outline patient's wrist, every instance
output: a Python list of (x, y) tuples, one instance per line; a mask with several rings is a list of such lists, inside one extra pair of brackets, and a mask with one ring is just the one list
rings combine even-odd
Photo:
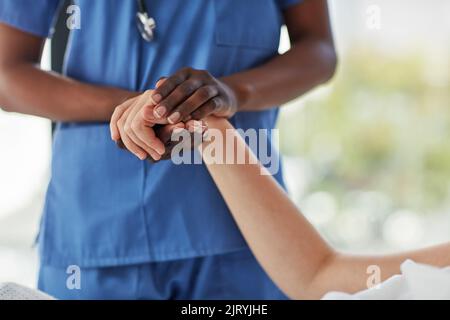
[(223, 131), (224, 131), (227, 129), (233, 129), (233, 127), (229, 121), (225, 118), (221, 117), (209, 116), (206, 119), (205, 117), (205, 121), (207, 125), (208, 129), (217, 129)]
[[(207, 129), (203, 136), (202, 143), (198, 146), (198, 150), (202, 156), (206, 164), (219, 163), (224, 163), (224, 159), (228, 156), (225, 153), (229, 151), (226, 146), (231, 141), (227, 141), (235, 135), (233, 134), (229, 134), (236, 131), (229, 121), (225, 118), (212, 116), (207, 116), (204, 120), (206, 123)], [(212, 155), (211, 153), (211, 149), (215, 150)], [(223, 159), (217, 159), (222, 157)]]

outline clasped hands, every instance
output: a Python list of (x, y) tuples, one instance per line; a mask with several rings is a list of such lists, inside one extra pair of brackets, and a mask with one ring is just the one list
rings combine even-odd
[(154, 90), (148, 90), (141, 94), (127, 100), (116, 108), (110, 122), (111, 137), (120, 147), (125, 148), (141, 160), (149, 159), (156, 161), (170, 158), (170, 153), (174, 145), (170, 142), (172, 133), (178, 129), (186, 129), (192, 132), (199, 129), (199, 123), (202, 131), (206, 131), (206, 124), (202, 122), (195, 122), (211, 115), (219, 117), (230, 117), (237, 111), (237, 100), (235, 92), (225, 83), (215, 78), (206, 71), (189, 68), (184, 68), (167, 78), (162, 78), (158, 81)]

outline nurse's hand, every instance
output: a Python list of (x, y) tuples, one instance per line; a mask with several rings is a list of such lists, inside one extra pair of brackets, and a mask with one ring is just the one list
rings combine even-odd
[[(166, 122), (157, 119), (146, 117), (144, 118), (143, 113), (146, 109), (154, 107), (151, 97), (153, 92), (149, 90), (136, 97), (131, 98), (120, 105), (115, 109), (110, 122), (111, 137), (118, 145), (126, 148), (137, 157), (142, 160), (147, 159), (149, 155), (155, 161), (159, 161), (165, 153), (165, 145), (156, 134), (154, 128), (156, 124)], [(166, 128), (167, 131), (172, 128)]]
[(157, 119), (165, 119), (172, 124), (192, 119), (197, 120), (203, 119), (209, 115), (214, 115), (220, 117), (231, 117), (237, 110), (237, 98), (235, 92), (228, 85), (214, 77), (207, 71), (188, 68), (183, 68), (170, 77), (161, 79), (157, 85), (152, 95), (152, 100), (158, 105), (152, 110), (153, 116)]

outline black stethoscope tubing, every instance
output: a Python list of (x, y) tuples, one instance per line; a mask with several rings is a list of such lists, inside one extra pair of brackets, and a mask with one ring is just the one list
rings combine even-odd
[(150, 42), (154, 39), (154, 31), (156, 27), (155, 21), (149, 14), (148, 9), (144, 0), (137, 0), (138, 11), (136, 17), (137, 27), (142, 37), (145, 41)]

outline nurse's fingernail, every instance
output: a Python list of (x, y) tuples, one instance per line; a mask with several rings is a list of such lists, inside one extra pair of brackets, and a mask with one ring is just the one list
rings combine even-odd
[(159, 94), (156, 94), (152, 95), (152, 98), (155, 103), (159, 103), (162, 99), (162, 96)]
[(174, 124), (180, 119), (181, 115), (179, 112), (177, 112), (173, 113), (168, 119), (168, 122), (172, 124)]
[(165, 114), (167, 110), (166, 109), (164, 106), (161, 106), (157, 107), (154, 111), (154, 113), (155, 117), (160, 118), (162, 118)]

